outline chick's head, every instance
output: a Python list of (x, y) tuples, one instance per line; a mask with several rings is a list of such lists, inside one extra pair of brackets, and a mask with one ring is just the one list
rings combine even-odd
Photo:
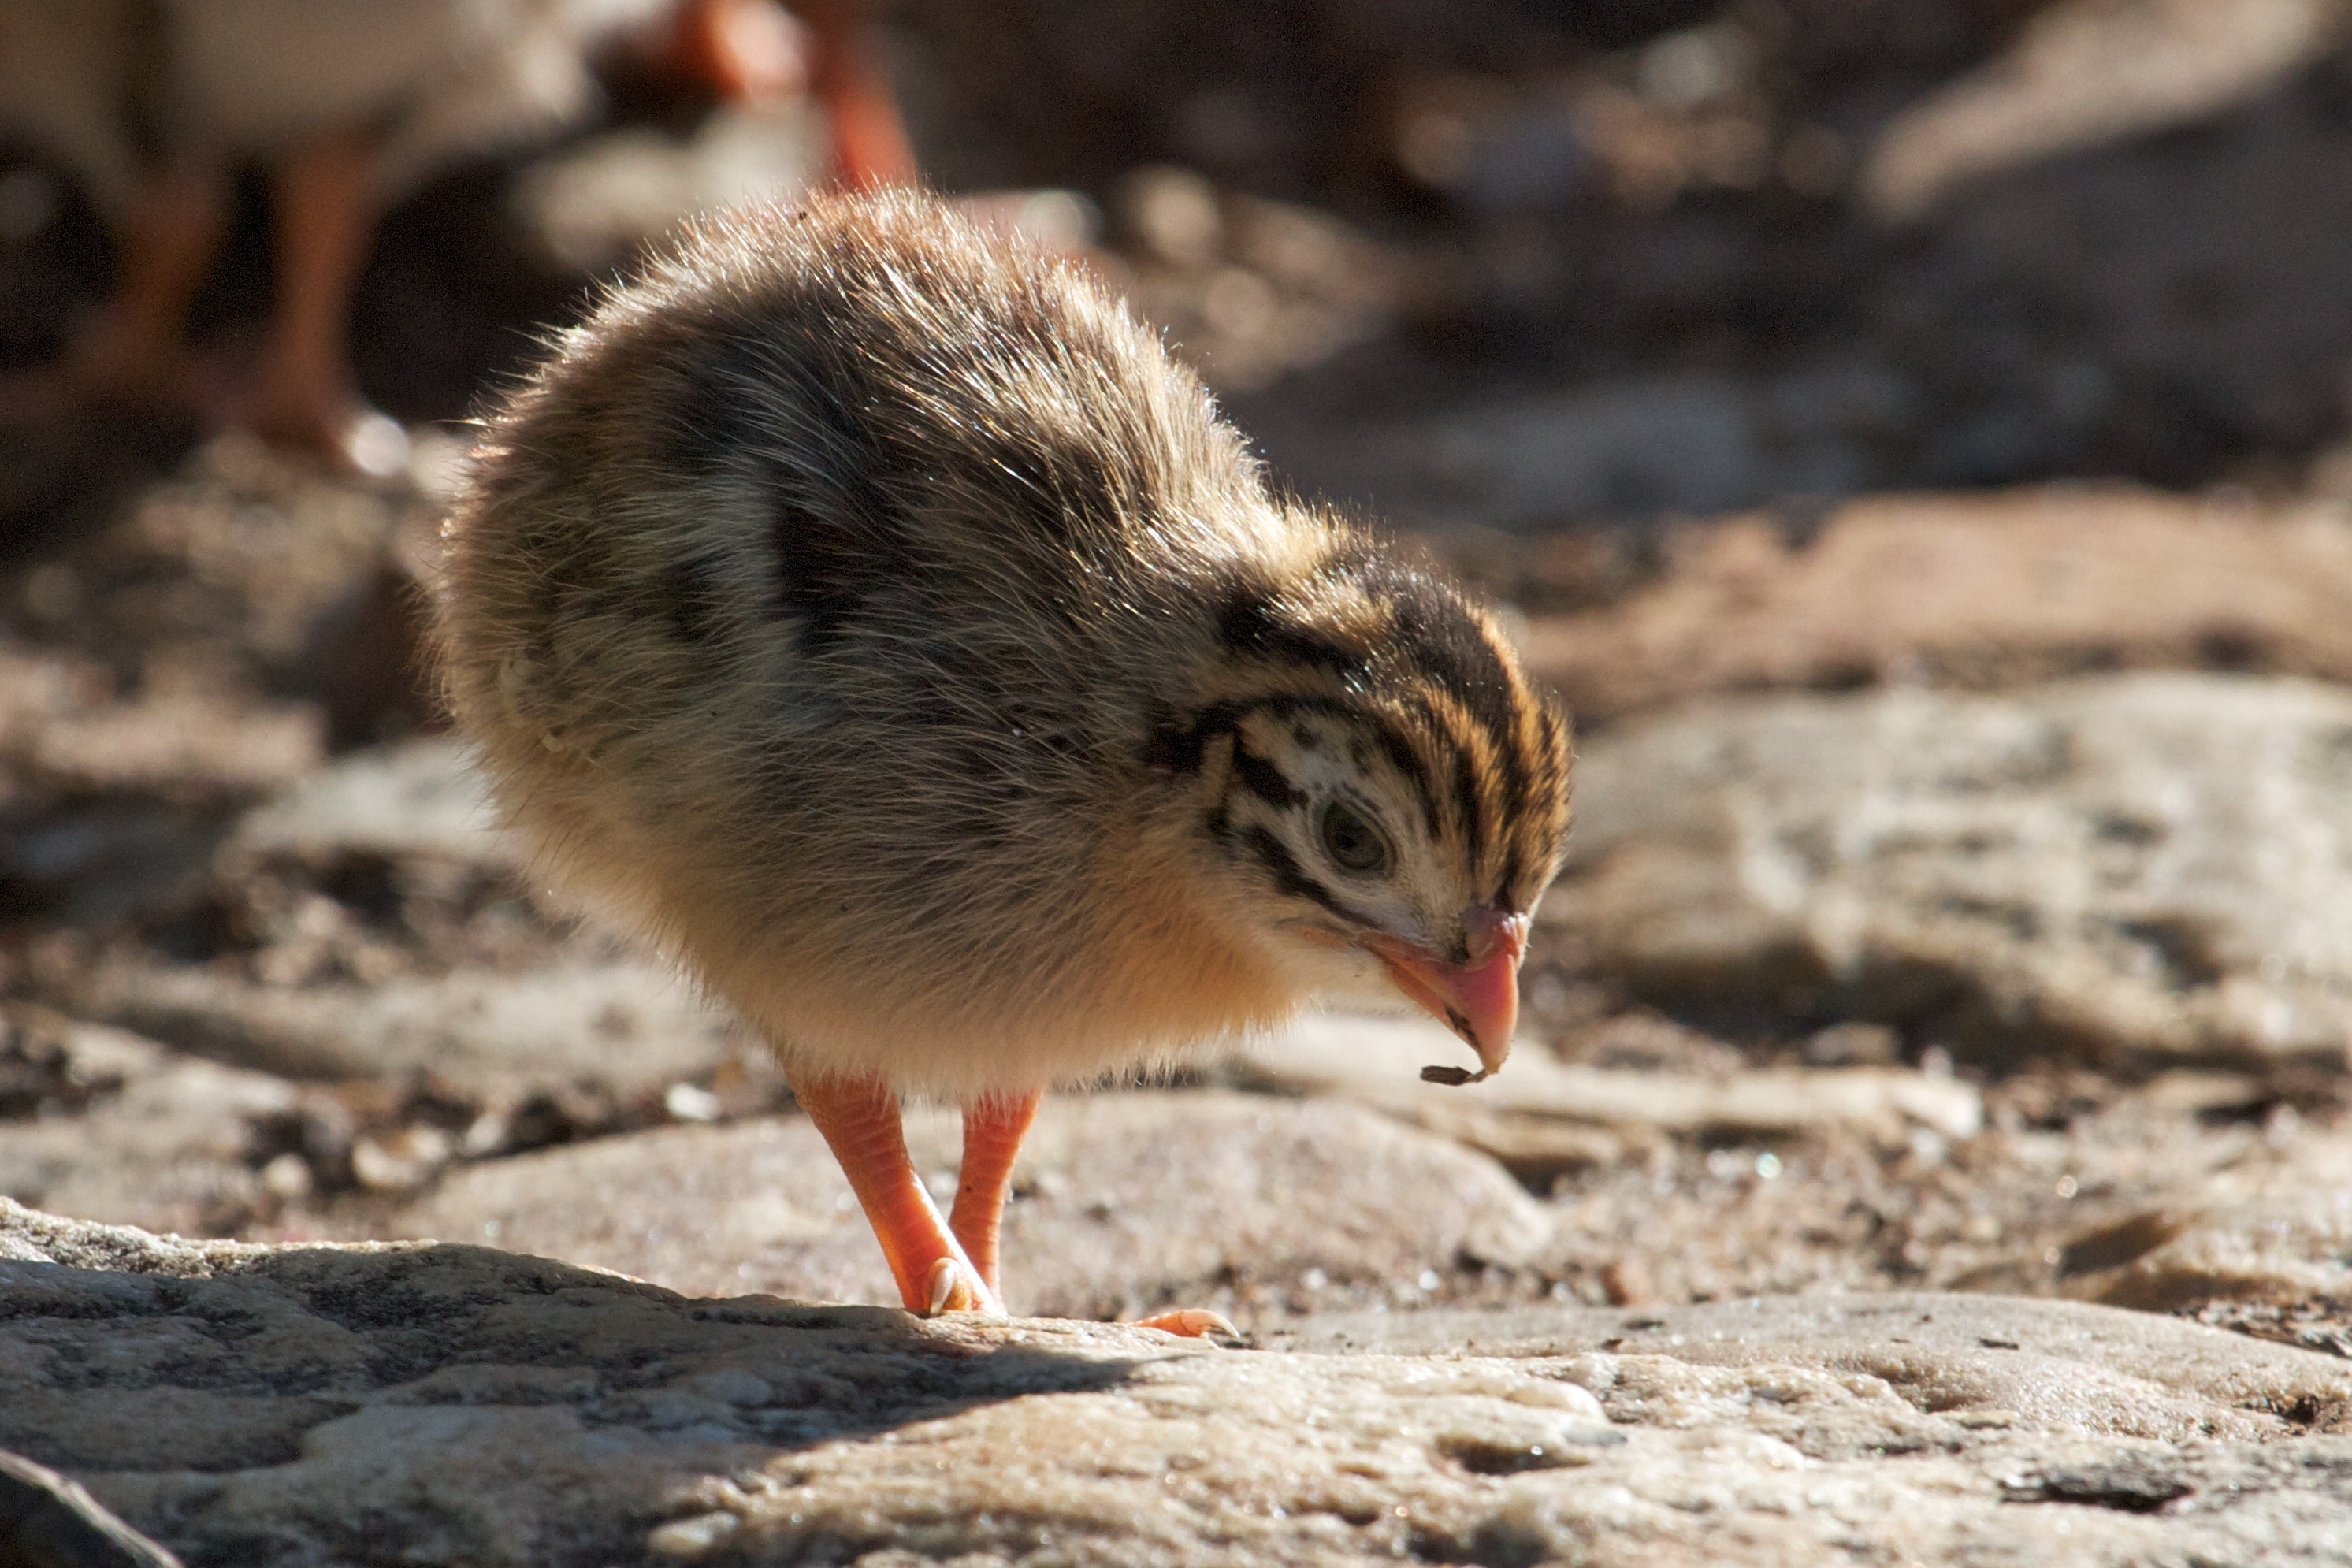
[(1284, 970), (1300, 991), (1340, 1000), (1392, 1001), (1400, 993), (1455, 1029), (1492, 1072), (1507, 1056), (1517, 1008), (1516, 977), (1535, 906), (1560, 866), (1568, 826), (1570, 755), (1565, 721), (1530, 685), (1493, 619), (1448, 585), (1337, 523), (1322, 523), (1308, 563), (1278, 577), (1244, 573), (1213, 595), (1213, 651), (1193, 700), (1157, 723), (1146, 753), (1170, 782), (1173, 799), (1194, 813), (1206, 873), (1253, 947)]

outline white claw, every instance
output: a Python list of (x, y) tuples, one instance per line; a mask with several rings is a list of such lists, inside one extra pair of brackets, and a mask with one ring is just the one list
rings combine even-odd
[(1244, 1338), (1235, 1325), (1223, 1314), (1205, 1309), (1186, 1309), (1171, 1310), (1135, 1320), (1134, 1326), (1154, 1329), (1186, 1338), (1208, 1339), (1217, 1337), (1238, 1341)]
[(942, 1258), (936, 1261), (927, 1280), (928, 1314), (935, 1316), (945, 1310), (959, 1281), (959, 1269), (953, 1258)]

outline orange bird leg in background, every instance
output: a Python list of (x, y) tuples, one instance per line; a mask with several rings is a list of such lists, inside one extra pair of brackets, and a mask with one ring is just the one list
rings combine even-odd
[(68, 380), (86, 388), (174, 398), (184, 394), (186, 328), (190, 307), (216, 255), (226, 232), (231, 192), (226, 173), (212, 159), (184, 156), (151, 179), (140, 193), (121, 233), (114, 293), (97, 316), (81, 330), (68, 352), (66, 369)]
[(729, 100), (759, 101), (801, 93), (808, 88), (807, 54), (797, 29), (775, 0), (689, 0), (677, 12), (668, 46), (671, 60)]
[(312, 138), (277, 165), (273, 185), (278, 254), (278, 307), (266, 347), (249, 422), (257, 434), (322, 455), (355, 471), (382, 475), (397, 471), (407, 460), (407, 440), (396, 423), (369, 408), (359, 394), (350, 362), (349, 326), (354, 287), (371, 248), (377, 213), (375, 137), (362, 130)]
[(1022, 1142), (1034, 1121), (1042, 1098), (1042, 1089), (1009, 1097), (988, 1096), (970, 1103), (963, 1110), (963, 1145), (958, 1188), (950, 1220), (952, 1232), (988, 1289), (1001, 1292), (999, 1271), (999, 1231), (1013, 1167)]
[(876, 1233), (908, 1310), (926, 1315), (949, 1310), (976, 1310), (1003, 1315), (1003, 1304), (943, 1222), (913, 1168), (907, 1152), (897, 1099), (885, 1085), (872, 1079), (824, 1079), (793, 1084), (794, 1094), (835, 1153)]
[(917, 184), (920, 173), (894, 95), (878, 60), (865, 0), (795, 0), (795, 8), (812, 36), (811, 87), (825, 112), (833, 144), (835, 172), (842, 184), (852, 189), (868, 190)]

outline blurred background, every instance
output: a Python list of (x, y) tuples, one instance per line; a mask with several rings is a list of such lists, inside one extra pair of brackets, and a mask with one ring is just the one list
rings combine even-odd
[[(58, 1212), (211, 1235), (467, 1237), (609, 1266), (683, 1288), (894, 1300), (861, 1224), (759, 1050), (622, 945), (535, 905), (493, 837), (417, 662), (417, 599), (480, 403), (648, 244), (692, 212), (837, 182), (929, 181), (988, 222), (1095, 268), (1205, 376), (1283, 482), (1381, 518), (1498, 599), (1582, 733), (1577, 857), (1538, 931), (1519, 1060), (1477, 1095), (1413, 1082), (1436, 1044), (1401, 1025), (1322, 1022), (1145, 1095), (1152, 1140), (1118, 1131), (1129, 1096), (1051, 1109), (1013, 1207), (1015, 1308), (1104, 1315), (1181, 1301), (1256, 1321), (1368, 1301), (1651, 1300), (1906, 1284), (2070, 1294), (2184, 1313), (2343, 1352), (2352, 1342), (2337, 1203), (2352, 1187), (2342, 1120), (2352, 1003), (2352, 7), (2336, 0), (376, 0), (342, 8), (272, 0), (0, 1), (0, 1192)], [(1361, 1197), (1341, 1226), (1273, 1205), (1234, 1169)]]
[[(2000, 485), (2072, 475), (2275, 489), (2301, 482), (2345, 424), (2343, 159), (2351, 88), (2326, 0), (2051, 5), (2030, 0), (1606, 0), (1577, 5), (983, 4), (818, 13), (895, 95), (924, 178), (952, 193), (1044, 196), (1030, 219), (1063, 246), (1092, 247), (1301, 485), (1363, 498), (1407, 521), (1526, 531), (1833, 498), (1868, 489)], [(59, 71), (19, 37), (15, 57), (47, 70), (20, 100), (0, 177), (0, 367), (56, 364), (122, 279), (150, 186), (200, 161), (218, 174), (217, 253), (190, 290), (187, 342), (220, 359), (266, 348), (290, 236), (270, 188), (322, 143), (373, 135), (381, 156), (327, 180), (372, 185), (380, 213), (348, 283), (351, 367), (366, 399), (408, 426), (449, 427), (583, 292), (688, 211), (793, 190), (833, 173), (817, 26), (766, 6), (654, 0), (499, 0), (359, 5), (371, 28), (423, 32), (396, 61), (344, 21), (283, 37), (289, 7), (256, 2), (144, 8), (264, 20), (196, 30), (213, 53), (190, 63), (134, 19), (89, 44), (114, 58), (75, 86), (100, 101), (57, 105)], [(89, 485), (48, 441), (7, 454), (10, 537)], [(716, 29), (775, 30), (722, 63), (681, 31), (717, 12)], [(15, 5), (85, 36), (142, 7)], [(168, 111), (174, 68), (228, 103)]]

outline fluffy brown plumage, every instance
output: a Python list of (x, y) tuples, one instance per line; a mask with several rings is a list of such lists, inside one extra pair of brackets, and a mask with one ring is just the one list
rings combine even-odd
[[(829, 1083), (950, 1095), (972, 1106), (1158, 1060), (1236, 1029), (1274, 1025), (1310, 996), (1409, 996), (1454, 1021), (1491, 1069), (1506, 1052), (1524, 921), (1557, 868), (1569, 815), (1567, 735), (1484, 612), (1340, 521), (1276, 497), (1200, 384), (1086, 274), (990, 239), (928, 198), (899, 194), (709, 221), (570, 333), (489, 423), (473, 486), (453, 516), (442, 629), (452, 705), (481, 746), (499, 797), (557, 883), (627, 914), (766, 1033), (806, 1102)], [(909, 1305), (993, 1304), (924, 1280)]]

